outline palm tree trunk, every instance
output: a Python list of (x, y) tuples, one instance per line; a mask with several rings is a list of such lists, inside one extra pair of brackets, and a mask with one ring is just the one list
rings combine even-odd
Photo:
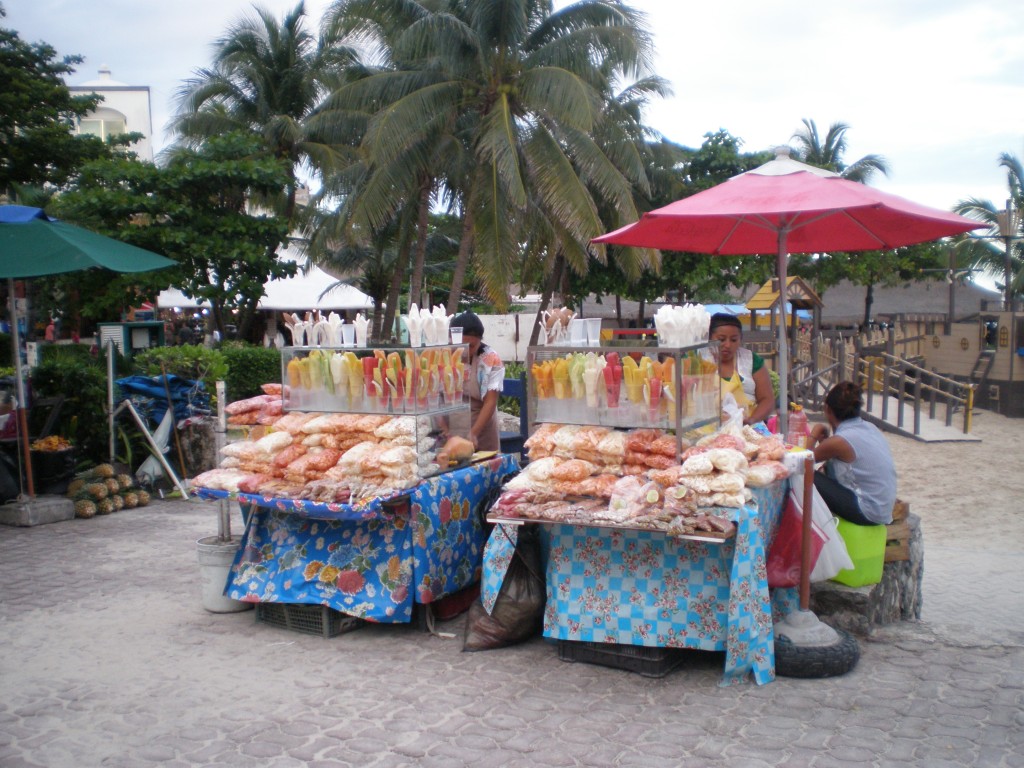
[(617, 325), (620, 327), (622, 326), (622, 313), (621, 296), (616, 293), (615, 300), (615, 305)]
[(417, 239), (410, 282), (410, 305), (414, 303), (421, 307), (421, 288), (423, 281), (424, 264), (428, 233), (430, 193), (432, 188), (432, 180), (427, 176), (421, 184), (418, 205), (417, 232)]
[(869, 325), (871, 316), (871, 310), (873, 303), (873, 283), (869, 283), (866, 288), (865, 301), (865, 307), (863, 327), (866, 331)]
[(388, 299), (381, 326), (375, 330), (375, 338), (380, 341), (385, 341), (391, 336), (394, 326), (394, 322), (398, 312), (399, 299), (404, 276), (409, 263), (410, 247), (410, 239), (402, 236), (395, 264), (388, 296)]
[(464, 218), (460, 243), (452, 278), (452, 286), (446, 308), (447, 314), (452, 315), (458, 313), (458, 309), (461, 298), (462, 289), (473, 244), (473, 233), (474, 219), (471, 207), (467, 204)]
[(564, 268), (564, 257), (561, 251), (558, 251), (551, 272), (545, 284), (537, 314), (530, 338), (530, 346), (537, 345), (539, 340), (539, 334), (543, 325), (542, 320), (542, 313), (547, 310), (556, 288), (559, 284), (561, 280), (561, 274)]

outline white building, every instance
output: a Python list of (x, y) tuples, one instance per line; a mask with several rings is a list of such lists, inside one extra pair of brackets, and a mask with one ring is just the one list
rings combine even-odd
[(96, 94), (102, 96), (103, 100), (95, 111), (81, 119), (76, 128), (76, 133), (95, 135), (103, 139), (116, 134), (136, 132), (143, 134), (144, 138), (130, 147), (141, 160), (152, 162), (154, 158), (150, 90), (148, 86), (133, 86), (113, 80), (108, 65), (102, 65), (99, 70), (99, 78), (68, 88), (73, 96)]

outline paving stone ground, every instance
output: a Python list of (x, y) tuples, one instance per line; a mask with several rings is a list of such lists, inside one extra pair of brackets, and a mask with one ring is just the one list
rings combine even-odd
[(0, 528), (0, 765), (4, 768), (244, 766), (299, 767), (500, 766), (726, 766), (1024, 766), (1024, 621), (1017, 593), (1004, 593), (987, 615), (976, 603), (987, 585), (961, 575), (974, 564), (990, 583), (1021, 571), (1022, 542), (1004, 544), (999, 561), (986, 560), (984, 551), (930, 551), (926, 527), (925, 620), (886, 627), (861, 644), (861, 663), (848, 675), (822, 680), (780, 679), (766, 686), (719, 687), (723, 654), (693, 652), (682, 667), (660, 680), (599, 666), (559, 661), (556, 646), (540, 638), (513, 648), (462, 654), (463, 617), (438, 625), (455, 638), (435, 637), (411, 625), (366, 627), (328, 640), (255, 623), (253, 611), (215, 615), (203, 610), (195, 541), (216, 532), (216, 506), (194, 502), (159, 501), (146, 508), (32, 528)]

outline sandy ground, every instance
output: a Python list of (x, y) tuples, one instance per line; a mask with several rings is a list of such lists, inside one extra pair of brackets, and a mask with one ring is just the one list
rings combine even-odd
[(900, 498), (910, 503), (910, 512), (921, 517), (925, 546), (923, 619), (955, 632), (972, 633), (999, 642), (998, 626), (1005, 626), (1013, 642), (1024, 643), (1024, 500), (1024, 419), (1010, 419), (988, 411), (975, 411), (971, 434), (983, 439), (978, 443), (953, 442), (927, 443), (892, 434), (888, 436), (897, 467)]

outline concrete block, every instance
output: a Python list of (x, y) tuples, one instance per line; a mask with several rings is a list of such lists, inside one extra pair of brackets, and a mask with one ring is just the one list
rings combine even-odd
[(61, 496), (40, 496), (0, 506), (0, 524), (25, 527), (59, 522), (73, 519), (75, 515), (74, 510), (74, 504), (72, 500)]
[(818, 582), (811, 585), (811, 610), (821, 619), (832, 626), (863, 636), (870, 636), (875, 628), (900, 621), (920, 619), (922, 602), (922, 584), (924, 551), (920, 517), (911, 513), (904, 521), (909, 528), (908, 547), (909, 554), (907, 560), (885, 563), (881, 580), (878, 584), (856, 587), (850, 587), (831, 581)]

